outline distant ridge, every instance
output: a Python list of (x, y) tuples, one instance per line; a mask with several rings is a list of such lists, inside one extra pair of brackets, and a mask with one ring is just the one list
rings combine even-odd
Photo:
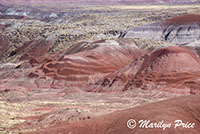
[(120, 37), (125, 38), (146, 38), (156, 40), (163, 40), (168, 42), (175, 43), (181, 45), (182, 45), (194, 42), (199, 40), (200, 32), (200, 15), (196, 14), (184, 14), (186, 15), (182, 15), (170, 18), (163, 21), (158, 22), (145, 25), (137, 27), (133, 27), (132, 29), (126, 31), (120, 35)]
[(0, 0), (0, 3), (5, 4), (38, 4), (38, 3), (42, 4), (49, 3), (62, 3), (81, 4), (98, 5), (106, 5), (115, 4), (119, 5), (121, 4), (125, 5), (138, 4), (175, 4), (179, 5), (186, 4), (200, 4), (200, 0), (178, 0), (180, 1), (174, 0), (58, 0), (60, 1), (54, 0), (22, 0)]

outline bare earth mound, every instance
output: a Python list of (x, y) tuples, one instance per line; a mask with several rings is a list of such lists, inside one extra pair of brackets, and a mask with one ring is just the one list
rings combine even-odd
[(123, 91), (136, 88), (136, 87), (140, 87), (145, 90), (148, 89), (154, 89), (163, 90), (169, 92), (188, 94), (193, 93), (199, 93), (200, 85), (199, 77), (200, 75), (200, 62), (196, 55), (190, 51), (184, 48), (178, 47), (170, 47), (164, 48), (159, 49), (136, 60), (113, 74), (106, 77), (98, 83), (100, 86), (94, 86), (88, 91)]
[(145, 51), (137, 49), (134, 44), (130, 45), (119, 43), (114, 40), (103, 40), (98, 42), (88, 43), (81, 43), (77, 45), (72, 46), (62, 57), (55, 60), (51, 60), (51, 59), (46, 62), (39, 68), (36, 71), (29, 74), (30, 77), (39, 78), (50, 77), (56, 80), (63, 80), (62, 85), (71, 89), (76, 88), (80, 89), (87, 88), (90, 84), (95, 83), (98, 79), (102, 78), (106, 75), (114, 72), (142, 55), (144, 55)]

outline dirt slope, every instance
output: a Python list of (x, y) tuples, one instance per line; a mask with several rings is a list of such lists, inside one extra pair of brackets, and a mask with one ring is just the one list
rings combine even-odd
[[(59, 125), (52, 128), (47, 129), (43, 131), (30, 133), (28, 134), (53, 134), (57, 133), (62, 134), (70, 134), (68, 133), (75, 134), (123, 134), (121, 133), (129, 134), (133, 134), (138, 133), (147, 134), (151, 133), (158, 134), (198, 134), (200, 131), (199, 125), (200, 126), (199, 119), (200, 121), (200, 106), (198, 102), (200, 101), (200, 95), (190, 96), (180, 97), (143, 106), (122, 111), (119, 111), (114, 113), (88, 120), (76, 123)], [(167, 124), (171, 123), (171, 127), (164, 130), (161, 128), (140, 128), (138, 123), (134, 130), (127, 127), (127, 122), (129, 119), (133, 119), (137, 122), (141, 120), (149, 120), (153, 123), (158, 123), (162, 121)], [(191, 123), (195, 123), (195, 128), (187, 128), (180, 127), (174, 128), (175, 125), (174, 120), (181, 120), (185, 123), (189, 122)]]

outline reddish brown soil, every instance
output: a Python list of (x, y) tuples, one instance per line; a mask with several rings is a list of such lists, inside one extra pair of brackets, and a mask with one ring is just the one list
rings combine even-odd
[(166, 26), (175, 25), (175, 26), (178, 25), (191, 24), (195, 23), (200, 25), (200, 15), (190, 14), (188, 15), (183, 15), (171, 18), (168, 19), (164, 21), (164, 23)]
[(51, 107), (40, 107), (42, 108), (33, 109), (33, 111), (51, 111), (55, 109)]
[(192, 46), (183, 46), (183, 48), (185, 48), (194, 53), (194, 55), (195, 53), (197, 57), (200, 57), (200, 47), (196, 46), (198, 47)]
[(0, 37), (0, 57), (3, 53), (3, 52), (7, 50), (8, 49), (8, 45), (9, 43), (7, 39), (5, 37), (1, 36)]
[(24, 117), (20, 119), (27, 120), (35, 120), (41, 117), (39, 116), (27, 116), (29, 117)]
[(0, 30), (4, 30), (2, 29), (6, 26), (1, 24), (0, 24)]
[(38, 57), (43, 56), (49, 52), (52, 47), (53, 47), (54, 43), (53, 41), (43, 40), (42, 41), (36, 42), (32, 42), (32, 41), (25, 44), (24, 43), (24, 47), (23, 45), (21, 49), (20, 47), (17, 51), (16, 49), (16, 53), (21, 53), (21, 51), (26, 51), (26, 50), (28, 46), (29, 48), (31, 44), (32, 47), (28, 49), (30, 50), (27, 50), (27, 51), (21, 58), (21, 60), (33, 59)]
[[(42, 40), (35, 41), (31, 41), (24, 43), (21, 47), (17, 48), (11, 52), (10, 52), (9, 56), (10, 58), (17, 57), (20, 61), (24, 61), (22, 62), (24, 63), (17, 67), (20, 68), (25, 68), (30, 67), (28, 68), (39, 65), (47, 61), (51, 60), (58, 59), (58, 56), (59, 58), (61, 53), (63, 56), (62, 52), (49, 53), (52, 48), (53, 46), (54, 48), (55, 42), (54, 44), (54, 39), (47, 40), (41, 39)], [(35, 77), (35, 75), (31, 76), (30, 74), (30, 77)]]
[(100, 86), (94, 86), (88, 91), (114, 91), (119, 90), (123, 91), (134, 88), (139, 87), (143, 89), (154, 89), (163, 90), (169, 92), (174, 92), (186, 94), (195, 93), (199, 93), (200, 89), (200, 83), (199, 79), (200, 73), (200, 63), (199, 58), (197, 58), (195, 54), (188, 50), (184, 48), (178, 47), (170, 47), (168, 48), (162, 48), (144, 56), (138, 59), (116, 72), (112, 75), (106, 77), (100, 82)]
[[(155, 134), (199, 134), (200, 130), (199, 125), (200, 127), (200, 112), (199, 114), (200, 108), (199, 104), (200, 99), (200, 95), (187, 96), (168, 100), (155, 103), (134, 108), (122, 111), (119, 111), (114, 113), (88, 120), (70, 124), (65, 124), (53, 127), (39, 132), (33, 132), (28, 134), (71, 134), (69, 133), (76, 134), (131, 134), (136, 134), (134, 133), (148, 134), (150, 133)], [(140, 120), (149, 120), (155, 123), (161, 122), (162, 120), (166, 123), (171, 123), (171, 128), (167, 128), (164, 130), (161, 128), (140, 128), (138, 123), (135, 129), (129, 129), (127, 126), (127, 122), (129, 119), (133, 119), (137, 122)], [(187, 128), (179, 127), (175, 129), (174, 127), (175, 123), (173, 122), (176, 120), (181, 120), (186, 123), (186, 122), (195, 123), (195, 128)]]
[(42, 63), (43, 61), (46, 57), (44, 57), (44, 55), (48, 55), (48, 53), (50, 50), (54, 45), (54, 41), (52, 40), (41, 40), (37, 41), (31, 41), (26, 43), (22, 46), (18, 48), (10, 53), (10, 57), (18, 55), (22, 55), (21, 56), (20, 60), (29, 60), (29, 61), (31, 65), (38, 64)]

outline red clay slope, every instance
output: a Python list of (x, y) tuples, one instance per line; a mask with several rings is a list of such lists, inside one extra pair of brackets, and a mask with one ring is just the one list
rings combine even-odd
[(68, 87), (72, 89), (76, 87), (80, 89), (87, 87), (92, 83), (94, 84), (98, 79), (103, 78), (106, 74), (112, 73), (116, 71), (122, 67), (128, 64), (145, 53), (145, 50), (139, 50), (135, 48), (135, 44), (125, 44), (112, 40), (103, 40), (98, 42), (88, 43), (82, 43), (72, 46), (61, 58), (55, 59), (50, 59), (34, 72), (30, 73), (29, 77), (35, 77), (39, 78), (50, 77), (54, 79), (63, 81), (63, 86)]
[[(192, 95), (188, 96), (180, 97), (168, 100), (155, 103), (142, 106), (139, 107), (113, 113), (103, 116), (98, 117), (93, 119), (77, 122), (70, 124), (65, 124), (57, 126), (38, 132), (28, 133), (31, 134), (199, 134), (200, 130), (200, 105), (199, 103), (200, 99), (200, 95)], [(150, 123), (158, 123), (162, 121), (167, 124), (171, 124), (171, 127), (164, 130), (161, 126), (161, 128), (140, 128), (138, 121), (142, 120), (150, 120)], [(181, 120), (185, 123), (189, 122), (190, 123), (195, 123), (194, 128), (183, 128), (183, 126), (180, 126), (175, 129), (175, 120)], [(137, 122), (137, 126), (133, 129), (129, 129), (127, 126), (127, 122), (129, 119), (133, 119)]]
[(112, 75), (105, 77), (101, 82), (97, 83), (100, 86), (94, 86), (89, 89), (89, 91), (123, 91), (139, 87), (143, 89), (154, 89), (163, 90), (169, 92), (173, 92), (186, 94), (195, 93), (199, 93), (200, 89), (200, 79), (199, 81), (200, 73), (200, 62), (196, 55), (190, 51), (184, 48), (178, 47), (170, 47), (166, 48), (162, 48), (155, 51), (138, 59), (116, 72)]
[(55, 55), (51, 54), (49, 54), (49, 51), (55, 46), (55, 42), (54, 39), (43, 39), (39, 40), (34, 40), (24, 43), (22, 46), (11, 51), (10, 53), (5, 51), (5, 53), (9, 53), (9, 57), (18, 57), (18, 59), (22, 61), (27, 60), (32, 66), (40, 64), (49, 59), (53, 57), (55, 57)]

